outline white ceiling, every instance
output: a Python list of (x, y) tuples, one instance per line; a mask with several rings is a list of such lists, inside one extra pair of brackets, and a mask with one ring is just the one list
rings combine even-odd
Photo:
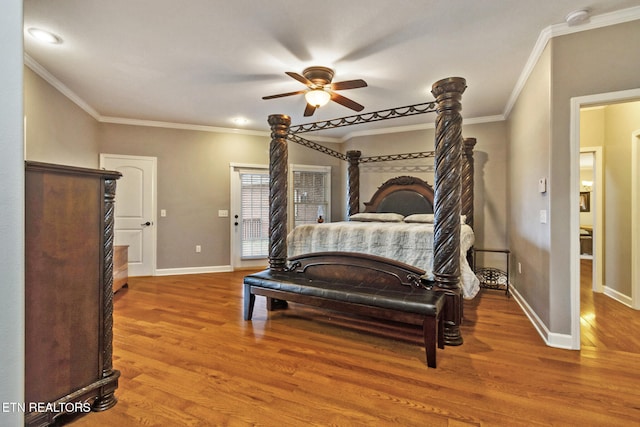
[[(285, 70), (301, 73), (306, 66), (319, 65), (335, 68), (334, 82), (360, 78), (368, 81), (369, 87), (339, 92), (365, 106), (367, 112), (431, 101), (430, 86), (441, 78), (455, 76), (466, 77), (468, 88), (463, 97), (463, 118), (468, 121), (496, 120), (503, 117), (519, 87), (519, 83), (545, 34), (567, 32), (623, 20), (640, 19), (640, 0), (268, 0), (55, 0), (24, 0), (24, 26), (50, 30), (64, 39), (60, 45), (40, 45), (25, 32), (26, 63), (101, 121), (140, 123), (146, 121), (225, 128), (238, 127), (230, 121), (239, 115), (248, 119), (247, 130), (268, 131), (267, 115), (278, 113), (291, 115), (293, 124), (351, 115), (355, 112), (333, 102), (319, 109), (311, 119), (302, 117), (305, 103), (302, 95), (263, 101), (262, 96), (305, 89), (302, 84), (284, 74)], [(593, 16), (586, 26), (569, 28), (563, 21), (569, 12), (588, 6)], [(433, 121), (433, 117), (419, 116), (367, 127), (415, 125)], [(346, 131), (331, 131), (322, 135), (341, 137)]]

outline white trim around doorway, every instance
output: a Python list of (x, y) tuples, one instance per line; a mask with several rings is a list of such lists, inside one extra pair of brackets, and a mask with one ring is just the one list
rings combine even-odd
[[(640, 89), (629, 90), (582, 96), (571, 98), (570, 133), (570, 218), (570, 302), (571, 324), (571, 349), (580, 350), (580, 270), (579, 247), (579, 171), (580, 135), (580, 108), (618, 102), (632, 101), (640, 99)], [(632, 291), (635, 303), (637, 301), (640, 284), (635, 282)], [(636, 253), (632, 258), (637, 260), (640, 255)], [(637, 249), (637, 243), (638, 237), (635, 237), (636, 244), (633, 249)]]

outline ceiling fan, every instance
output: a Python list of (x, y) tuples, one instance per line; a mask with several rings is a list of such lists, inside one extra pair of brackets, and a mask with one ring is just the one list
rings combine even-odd
[(308, 87), (308, 89), (268, 96), (263, 97), (262, 99), (271, 99), (301, 94), (305, 94), (305, 98), (307, 102), (304, 112), (304, 116), (312, 116), (316, 109), (326, 104), (331, 100), (358, 112), (363, 110), (364, 106), (335, 92), (337, 90), (342, 90), (366, 87), (367, 83), (361, 79), (351, 80), (333, 83), (331, 82), (335, 72), (330, 68), (319, 66), (313, 66), (305, 69), (301, 75), (294, 72), (286, 72), (286, 74), (302, 83)]

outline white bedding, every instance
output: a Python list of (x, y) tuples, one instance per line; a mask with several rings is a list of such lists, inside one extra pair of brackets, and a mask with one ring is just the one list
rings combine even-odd
[[(425, 277), (429, 280), (434, 280), (433, 269), (433, 242), (434, 224), (397, 222), (363, 222), (350, 221), (330, 223), (299, 225), (288, 236), (288, 257), (311, 253), (333, 251), (356, 252), (379, 256), (391, 259), (417, 267), (426, 271)], [(479, 290), (479, 281), (467, 262), (466, 253), (472, 246), (474, 242), (474, 233), (470, 226), (461, 224), (461, 248), (460, 261), (463, 296), (466, 300), (473, 298)]]

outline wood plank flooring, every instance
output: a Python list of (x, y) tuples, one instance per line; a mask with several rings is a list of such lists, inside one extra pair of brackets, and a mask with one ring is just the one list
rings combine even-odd
[(591, 347), (640, 353), (640, 312), (633, 309), (603, 294), (592, 292), (592, 261), (583, 259), (581, 263), (581, 344), (582, 348)]
[[(123, 373), (116, 394), (119, 404), (105, 412), (87, 414), (72, 421), (72, 426), (299, 426), (303, 425), (334, 426), (477, 426), (482, 425), (519, 426), (558, 425), (604, 426), (629, 425), (640, 420), (640, 352), (623, 344), (627, 337), (608, 340), (598, 334), (579, 352), (546, 347), (515, 301), (499, 291), (484, 290), (475, 300), (465, 302), (464, 345), (438, 350), (438, 369), (427, 369), (420, 327), (376, 321), (292, 304), (288, 310), (267, 313), (262, 296), (257, 298), (253, 322), (242, 321), (242, 278), (247, 272), (145, 278), (131, 278), (129, 289), (116, 295), (114, 321), (114, 367)], [(637, 312), (632, 312), (636, 336), (640, 323)]]

